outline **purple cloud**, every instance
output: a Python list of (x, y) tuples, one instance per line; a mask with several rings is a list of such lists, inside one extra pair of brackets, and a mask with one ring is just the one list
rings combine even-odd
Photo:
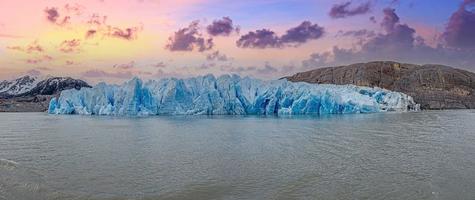
[(238, 28), (240, 27), (235, 27), (232, 20), (228, 17), (222, 17), (224, 18), (218, 20), (214, 20), (212, 24), (208, 25), (206, 29), (207, 29), (208, 34), (214, 36), (228, 36), (233, 32), (234, 32), (238, 33), (240, 29)]
[[(415, 43), (419, 40), (423, 40), (415, 36), (416, 31), (412, 28), (405, 24), (399, 24), (399, 18), (393, 9), (387, 8), (383, 10), (384, 17), (381, 23), (381, 27), (385, 30), (386, 34), (380, 34), (373, 38), (363, 45), (363, 50), (376, 53), (378, 52), (383, 54), (387, 53), (390, 55), (389, 53), (397, 51), (401, 51), (399, 54), (412, 48), (416, 45)], [(391, 52), (385, 52), (389, 50)]]
[(60, 19), (60, 15), (58, 9), (54, 7), (50, 8), (49, 9), (48, 7), (44, 9), (44, 11), (46, 15), (46, 19), (50, 22), (57, 25), (61, 26), (65, 25), (69, 23), (71, 18), (70, 16), (65, 16), (61, 21)]
[(242, 36), (236, 43), (238, 47), (243, 48), (258, 48), (262, 49), (267, 48), (280, 48), (288, 46), (297, 46), (312, 40), (318, 39), (322, 37), (324, 33), (324, 28), (312, 23), (308, 21), (304, 21), (299, 25), (286, 31), (287, 32), (283, 36), (279, 36), (274, 32), (270, 30), (266, 29), (257, 30), (256, 32), (252, 31), (247, 34)]
[(344, 18), (357, 15), (365, 14), (369, 12), (371, 7), (371, 3), (369, 1), (358, 6), (354, 8), (350, 7), (352, 3), (353, 2), (349, 1), (341, 4), (334, 4), (329, 13), (329, 16), (333, 18)]
[(123, 64), (117, 64), (113, 65), (113, 68), (124, 69), (131, 69), (135, 67), (135, 61), (131, 61), (131, 62)]
[(443, 34), (443, 39), (445, 40), (446, 44), (452, 47), (463, 48), (475, 48), (475, 11), (468, 8), (471, 6), (475, 6), (475, 0), (465, 0), (460, 6), (458, 10), (452, 14), (447, 25), (444, 33)]
[(282, 36), (280, 40), (281, 40), (282, 43), (304, 43), (308, 41), (308, 40), (317, 39), (323, 36), (324, 32), (324, 28), (319, 26), (318, 24), (313, 24), (309, 21), (305, 21), (296, 27), (287, 30), (286, 34)]
[(276, 33), (270, 30), (266, 29), (262, 29), (254, 32), (252, 31), (245, 35), (241, 36), (241, 37), (236, 43), (238, 47), (245, 48), (262, 48), (260, 49), (269, 48), (278, 48), (282, 47), (282, 42), (281, 44), (280, 39), (276, 34)]
[(206, 51), (212, 49), (214, 45), (212, 38), (207, 39), (203, 38), (199, 30), (199, 21), (194, 21), (187, 27), (181, 29), (174, 33), (174, 35), (170, 37), (168, 43), (165, 48), (171, 51), (192, 51), (196, 49), (200, 52)]
[(207, 55), (206, 58), (209, 61), (220, 61), (224, 62), (230, 60), (227, 55), (223, 54), (220, 52), (218, 51), (216, 51), (212, 53)]
[(396, 13), (394, 9), (388, 8), (383, 10), (384, 17), (381, 23), (381, 27), (385, 30), (385, 34), (379, 34), (370, 40), (362, 46), (362, 50), (368, 54), (377, 55), (383, 57), (400, 55), (411, 52), (407, 50), (413, 50), (418, 47), (427, 47), (424, 43), (421, 38), (416, 36), (416, 31), (412, 28), (405, 24), (402, 24), (398, 21), (400, 20)]
[(367, 37), (372, 37), (376, 36), (376, 33), (373, 31), (365, 29), (361, 29), (359, 30), (341, 31), (338, 32), (337, 36), (350, 36), (359, 38), (360, 37), (369, 38)]
[(381, 27), (383, 27), (386, 32), (392, 32), (393, 30), (396, 26), (400, 19), (398, 15), (395, 13), (395, 9), (389, 8), (385, 8), (383, 11), (384, 17), (382, 22), (381, 23)]
[[(414, 51), (420, 51), (420, 48), (430, 48), (426, 45), (425, 45), (421, 38), (416, 37), (416, 31), (412, 28), (405, 24), (402, 24), (398, 21), (400, 20), (394, 9), (388, 8), (383, 10), (384, 17), (380, 25), (383, 29), (386, 32), (374, 35), (370, 39), (361, 44), (361, 49), (357, 50), (351, 49), (342, 49), (338, 47), (334, 47), (331, 54), (336, 62), (348, 61), (351, 62), (357, 62), (361, 61), (385, 59), (396, 60), (407, 58), (412, 58), (419, 54)], [(322, 64), (321, 60), (328, 63), (330, 59), (328, 52), (323, 55), (314, 54), (310, 60), (305, 61), (304, 65), (315, 64)], [(350, 32), (352, 34), (368, 33), (368, 31), (362, 30)]]
[(51, 8), (46, 8), (44, 11), (46, 15), (47, 20), (53, 23), (57, 23), (56, 22), (59, 17), (59, 13), (57, 9), (58, 8), (53, 7)]
[(471, 68), (475, 62), (475, 58), (473, 50), (467, 49), (446, 47), (442, 45), (435, 47), (428, 46), (421, 37), (417, 35), (416, 30), (406, 24), (402, 24), (394, 9), (387, 8), (383, 10), (384, 17), (380, 25), (384, 32), (368, 38), (360, 43), (358, 48), (345, 49), (335, 46), (330, 52), (316, 53), (311, 55), (310, 59), (306, 60), (302, 62), (302, 67), (311, 68), (322, 66), (330, 66), (354, 63), (357, 62), (366, 62), (376, 60), (390, 60), (402, 62), (406, 62), (420, 64), (432, 63), (456, 66), (464, 68)]

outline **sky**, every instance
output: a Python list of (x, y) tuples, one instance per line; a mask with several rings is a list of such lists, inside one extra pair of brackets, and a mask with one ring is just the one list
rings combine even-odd
[(186, 77), (210, 74), (235, 74), (266, 79), (275, 79), (298, 72), (324, 67), (380, 60), (387, 60), (419, 64), (442, 64), (475, 71), (475, 0), (279, 0), (244, 0), (236, 1), (214, 0), (104, 0), (0, 0), (0, 79), (11, 79), (25, 74), (37, 76), (69, 76), (86, 80), (94, 83), (102, 81), (118, 83), (136, 76), (145, 79), (156, 79), (168, 77)]

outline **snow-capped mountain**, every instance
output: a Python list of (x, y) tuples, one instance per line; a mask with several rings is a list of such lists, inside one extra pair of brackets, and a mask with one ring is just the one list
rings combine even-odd
[(378, 88), (363, 87), (351, 85), (312, 84), (304, 83), (295, 83), (285, 80), (265, 81), (246, 77), (242, 78), (236, 75), (225, 75), (218, 77), (209, 75), (185, 79), (170, 79), (152, 80), (145, 82), (137, 78), (120, 85), (110, 85), (103, 83), (97, 85), (93, 88), (83, 88), (79, 90), (66, 90), (62, 92), (59, 98), (54, 98), (50, 101), (49, 113), (62, 114), (109, 115), (150, 115), (173, 114), (204, 114), (211, 115), (220, 114), (243, 115), (249, 114), (260, 115), (350, 113), (384, 112), (389, 111), (407, 111), (413, 109), (417, 109), (417, 105), (410, 96), (400, 93)]
[(91, 86), (89, 85), (84, 81), (78, 79), (74, 79), (69, 77), (51, 77), (49, 78), (48, 78), (38, 82), (34, 88), (27, 92), (23, 94), (26, 95), (50, 95), (57, 94), (63, 90), (74, 89), (78, 90), (84, 87), (90, 88)]
[(83, 87), (91, 87), (85, 82), (81, 80), (75, 79), (68, 77), (50, 77), (40, 78), (32, 76), (27, 75), (16, 79), (11, 81), (4, 81), (0, 82), (0, 97), (3, 98), (21, 97), (25, 96), (46, 95), (51, 95), (56, 94), (63, 90), (70, 89), (79, 89)]
[(38, 82), (38, 78), (37, 77), (29, 76), (27, 75), (11, 81), (4, 81), (0, 82), (0, 96), (16, 96), (30, 91), (36, 86)]

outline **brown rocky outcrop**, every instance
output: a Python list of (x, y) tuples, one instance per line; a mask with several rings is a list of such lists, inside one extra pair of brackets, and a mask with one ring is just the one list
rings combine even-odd
[(378, 87), (405, 93), (413, 97), (416, 102), (421, 105), (421, 109), (463, 109), (467, 108), (471, 109), (475, 108), (475, 73), (442, 65), (421, 65), (409, 64), (386, 61), (376, 61), (378, 62), (360, 63), (345, 66), (321, 68), (305, 72), (301, 72), (291, 76), (283, 77), (290, 81), (297, 82), (336, 84), (352, 84), (361, 86)]

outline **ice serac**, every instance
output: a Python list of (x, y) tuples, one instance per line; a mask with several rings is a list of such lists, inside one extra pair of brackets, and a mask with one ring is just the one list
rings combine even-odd
[(361, 87), (352, 85), (341, 85), (294, 83), (284, 80), (264, 81), (247, 77), (243, 78), (236, 75), (225, 75), (218, 77), (208, 75), (185, 79), (177, 79), (173, 78), (167, 79), (145, 81), (135, 78), (121, 85), (110, 85), (101, 83), (92, 88), (82, 88), (78, 90), (64, 90), (58, 99), (52, 99), (49, 106), (49, 113), (54, 114), (114, 115), (154, 115), (177, 114), (194, 115), (198, 114), (215, 115), (269, 115), (350, 113), (362, 113), (396, 111), (407, 111), (418, 108), (412, 98), (404, 94), (378, 88)]

